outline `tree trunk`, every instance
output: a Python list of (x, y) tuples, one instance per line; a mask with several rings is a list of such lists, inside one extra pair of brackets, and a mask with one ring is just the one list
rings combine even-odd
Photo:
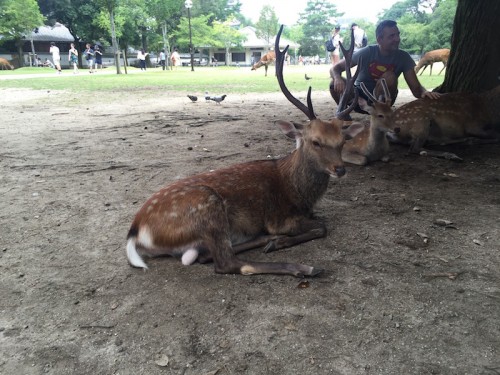
[[(24, 40), (19, 37), (17, 39), (16, 37), (15, 44), (16, 45), (18, 52), (18, 57), (17, 55), (18, 63), (18, 67), (21, 68), (25, 66), (24, 64), (23, 53)], [(14, 55), (13, 57), (13, 61), (15, 59)]]
[(498, 31), (500, 27), (500, 0), (482, 0), (478, 1), (464, 0), (458, 0), (457, 9), (454, 22), (451, 44), (451, 52), (443, 84), (436, 90), (440, 92), (481, 92), (493, 88), (499, 84), (500, 68), (500, 43), (498, 37)]
[(115, 63), (117, 74), (123, 74), (121, 73), (120, 64), (120, 56), (118, 42), (117, 42), (115, 25), (114, 16), (114, 11), (111, 9), (109, 10), (110, 18), (111, 33), (112, 39), (112, 46), (114, 51)]

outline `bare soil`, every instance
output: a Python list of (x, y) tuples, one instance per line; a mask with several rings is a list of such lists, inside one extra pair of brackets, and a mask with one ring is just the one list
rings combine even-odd
[[(267, 255), (257, 249), (241, 255), (255, 260), (300, 262), (326, 269), (324, 273), (305, 284), (293, 277), (216, 275), (211, 264), (183, 267), (178, 259), (166, 258), (147, 260), (150, 268), (147, 272), (129, 267), (125, 255), (125, 238), (133, 216), (147, 198), (166, 183), (188, 175), (254, 159), (281, 157), (295, 148), (272, 123), (278, 118), (305, 122), (305, 117), (279, 94), (228, 96), (220, 106), (202, 99), (192, 104), (185, 94), (151, 90), (88, 96), (64, 92), (3, 89), (0, 129), (0, 217), (2, 225), (0, 249), (0, 373), (5, 374), (409, 374), (500, 374), (500, 148), (496, 145), (446, 147), (464, 158), (462, 163), (420, 156), (407, 156), (405, 147), (393, 146), (389, 163), (377, 162), (365, 167), (350, 166), (346, 177), (332, 182), (315, 212), (328, 224), (328, 237)], [(314, 93), (315, 110), (322, 118), (330, 117), (335, 111), (327, 91)], [(407, 92), (402, 92), (397, 105), (412, 99)]]

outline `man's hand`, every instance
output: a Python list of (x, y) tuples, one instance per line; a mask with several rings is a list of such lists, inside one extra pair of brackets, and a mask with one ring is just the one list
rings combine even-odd
[(345, 84), (344, 80), (340, 78), (336, 78), (334, 81), (334, 89), (338, 94), (342, 94), (345, 89)]
[(422, 93), (421, 98), (427, 98), (425, 97), (432, 99), (437, 99), (442, 95), (439, 93), (435, 92), (431, 92), (426, 90)]

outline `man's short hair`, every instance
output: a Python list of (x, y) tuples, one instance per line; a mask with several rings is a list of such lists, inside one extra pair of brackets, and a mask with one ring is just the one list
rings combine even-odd
[(50, 44), (51, 46), (55, 46), (55, 42), (51, 42)]
[(397, 26), (397, 22), (392, 20), (384, 20), (380, 22), (376, 28), (376, 37), (377, 39), (382, 36), (383, 30), (385, 28), (390, 28), (395, 27)]

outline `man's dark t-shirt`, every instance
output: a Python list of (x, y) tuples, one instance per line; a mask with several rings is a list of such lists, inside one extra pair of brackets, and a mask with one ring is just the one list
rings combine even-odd
[(397, 78), (404, 72), (414, 68), (416, 64), (408, 53), (399, 49), (387, 56), (380, 55), (380, 51), (378, 45), (371, 45), (357, 51), (353, 56), (352, 60), (355, 64), (359, 63), (360, 57), (362, 62), (362, 66), (360, 66), (360, 72), (356, 81), (355, 85), (358, 89), (362, 81), (369, 91), (373, 92), (377, 80), (387, 71), (393, 71)]

